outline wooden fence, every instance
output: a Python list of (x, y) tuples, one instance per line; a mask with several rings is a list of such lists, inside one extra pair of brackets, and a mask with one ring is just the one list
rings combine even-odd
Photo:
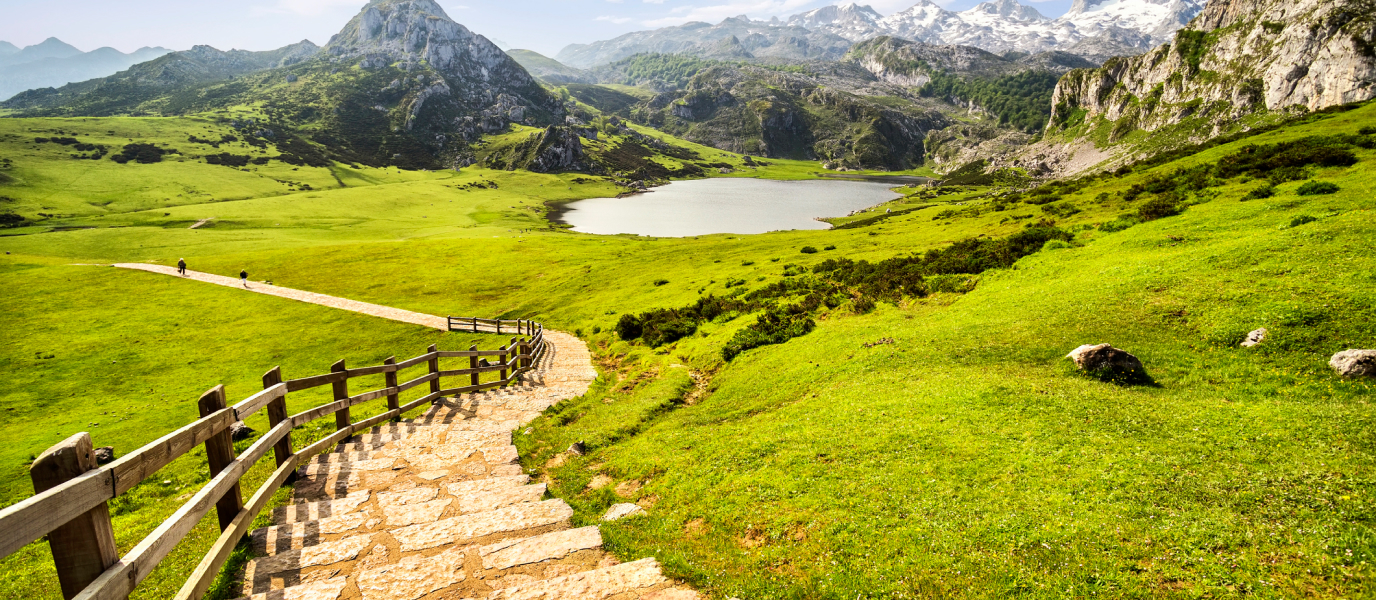
[[(449, 317), (451, 331), (523, 334), (498, 350), (439, 351), (432, 344), (423, 355), (397, 362), (393, 357), (376, 366), (349, 369), (341, 359), (325, 374), (283, 381), (279, 367), (263, 375), (263, 390), (237, 403), (228, 406), (224, 386), (216, 386), (200, 396), (200, 419), (106, 465), (96, 465), (90, 435), (82, 432), (48, 449), (33, 462), (31, 473), (36, 495), (0, 511), (0, 556), (8, 556), (47, 535), (65, 599), (114, 600), (126, 598), (213, 507), (218, 515), (221, 534), (176, 595), (177, 600), (199, 600), (206, 592), (226, 560), (277, 489), (289, 480), (300, 465), (353, 435), (443, 397), (510, 385), (532, 368), (546, 350), (541, 324), (526, 320), (502, 320)], [(196, 446), (204, 443), (212, 479), (148, 536), (121, 557), (117, 552), (107, 502), (126, 492)], [(241, 454), (235, 456), (229, 427), (266, 408), (270, 428)], [(332, 386), (334, 401), (294, 415), (287, 415), (286, 394), (326, 385)], [(335, 416), (336, 432), (299, 450), (292, 450), (291, 429), (331, 415)], [(278, 468), (245, 503), (239, 487), (240, 478), (271, 449)], [(355, 423), (349, 415), (352, 406), (386, 397), (387, 412)], [(348, 382), (351, 378), (383, 374), (386, 388), (350, 395)], [(401, 406), (400, 393), (427, 383), (430, 393)], [(440, 358), (469, 358), (467, 369), (440, 370)], [(398, 384), (400, 372), (424, 365), (425, 374)], [(444, 389), (442, 381), (451, 377), (464, 377), (466, 385)], [(479, 382), (484, 373), (498, 373), (496, 381)], [(497, 362), (482, 366), (483, 356)]]

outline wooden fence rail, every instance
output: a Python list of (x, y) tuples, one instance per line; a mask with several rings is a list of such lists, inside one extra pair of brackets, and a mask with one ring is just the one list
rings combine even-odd
[[(542, 325), (533, 321), (448, 317), (450, 331), (518, 334), (499, 350), (438, 351), (434, 345), (416, 357), (397, 362), (394, 356), (375, 366), (348, 369), (342, 359), (333, 365), (330, 373), (284, 381), (278, 366), (263, 375), (263, 390), (229, 406), (223, 385), (208, 390), (198, 402), (201, 418), (106, 465), (96, 465), (90, 434), (82, 432), (46, 450), (30, 468), (36, 495), (0, 511), (0, 556), (8, 556), (47, 535), (65, 599), (118, 600), (125, 598), (213, 508), (217, 513), (222, 533), (177, 594), (177, 600), (200, 600), (237, 544), (277, 489), (292, 480), (298, 466), (359, 432), (395, 418), (443, 396), (475, 392), (510, 385), (533, 367), (546, 350)], [(212, 478), (167, 520), (122, 557), (117, 554), (107, 501), (125, 493), (197, 445), (204, 445)], [(267, 409), (270, 428), (242, 453), (236, 456), (230, 438), (231, 425)], [(275, 457), (276, 470), (246, 503), (238, 486), (243, 475), (271, 450)], [(334, 415), (336, 432), (294, 452), (290, 431), (309, 422)], [(327, 385), (332, 386), (333, 402), (288, 416), (287, 394)], [(388, 411), (360, 422), (352, 422), (349, 407), (385, 397)], [(384, 388), (349, 394), (349, 379), (383, 374)], [(402, 406), (400, 393), (429, 382), (430, 392)], [(469, 358), (468, 368), (440, 370), (440, 358)], [(426, 373), (401, 382), (398, 373), (424, 364)], [(442, 379), (461, 376), (467, 385), (444, 389)], [(499, 373), (495, 381), (480, 382), (482, 373)], [(480, 365), (480, 357), (495, 357), (493, 364)]]

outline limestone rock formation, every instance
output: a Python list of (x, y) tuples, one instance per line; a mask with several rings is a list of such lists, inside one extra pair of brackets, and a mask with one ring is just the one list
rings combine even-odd
[(536, 172), (587, 171), (592, 168), (592, 164), (584, 151), (577, 128), (566, 126), (550, 126), (542, 132), (533, 135), (523, 142), (488, 155), (483, 163), (486, 167), (510, 170), (524, 169)]
[(1376, 350), (1362, 349), (1351, 349), (1332, 355), (1329, 364), (1341, 377), (1349, 378), (1360, 377), (1376, 377)]
[(1201, 120), (1207, 133), (1209, 125), (1230, 123), (1243, 115), (1262, 110), (1313, 110), (1376, 97), (1376, 8), (1367, 0), (1214, 0), (1185, 28), (1177, 32), (1172, 41), (1140, 56), (1111, 60), (1098, 69), (1069, 71), (1054, 93), (1053, 126), (1101, 118), (1113, 123), (1114, 138), (1137, 129), (1153, 130), (1191, 119)]
[(1071, 352), (1067, 357), (1074, 361), (1079, 369), (1089, 372), (1108, 372), (1120, 374), (1137, 373), (1142, 373), (1144, 369), (1141, 361), (1130, 353), (1107, 344), (1082, 345)]

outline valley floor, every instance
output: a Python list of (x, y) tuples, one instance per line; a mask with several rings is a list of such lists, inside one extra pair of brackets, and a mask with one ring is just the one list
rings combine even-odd
[[(370, 364), (425, 348), (505, 343), (494, 336), (455, 334), (152, 274), (76, 264), (186, 260), (197, 271), (309, 291), (422, 313), (535, 318), (587, 340), (599, 373), (587, 394), (549, 409), (513, 437), (523, 468), (573, 509), (572, 527), (595, 525), (611, 504), (636, 501), (648, 514), (601, 526), (604, 548), (624, 561), (653, 556), (668, 574), (714, 597), (1369, 597), (1376, 593), (1376, 421), (1372, 379), (1339, 379), (1325, 363), (1339, 349), (1376, 347), (1376, 181), (1368, 169), (1376, 151), (1359, 149), (1357, 165), (1313, 168), (1312, 177), (1340, 188), (1330, 195), (1298, 195), (1302, 181), (1280, 183), (1269, 198), (1248, 198), (1262, 181), (1232, 178), (1190, 196), (1180, 214), (1139, 223), (1122, 220), (1148, 201), (1123, 198), (1133, 186), (1222, 158), (1250, 144), (1274, 144), (1312, 136), (1351, 135), (1376, 122), (1375, 104), (1144, 168), (1060, 188), (1053, 202), (1001, 201), (984, 185), (909, 194), (885, 212), (838, 219), (838, 229), (670, 239), (572, 234), (543, 221), (547, 203), (614, 194), (616, 186), (575, 176), (465, 168), (461, 173), (278, 166), (245, 171), (188, 160), (145, 165), (81, 161), (27, 141), (52, 129), (176, 142), (214, 125), (192, 119), (0, 120), (0, 156), (13, 160), (0, 207), (31, 220), (0, 238), (0, 297), (7, 308), (0, 388), (0, 501), (10, 505), (30, 494), (26, 462), (54, 442), (80, 430), (123, 453), (195, 418), (194, 400), (203, 389), (225, 382), (233, 395), (257, 389), (258, 375), (279, 363), (288, 374), (322, 372), (338, 358)], [(882, 301), (868, 313), (849, 300), (818, 309), (811, 333), (723, 360), (721, 348), (758, 315), (728, 313), (701, 323), (692, 335), (658, 347), (619, 339), (620, 317), (797, 280), (828, 259), (877, 261), (940, 249), (970, 238), (1003, 238), (1044, 220), (1072, 234), (1007, 267), (962, 277), (946, 291)], [(126, 550), (208, 477), (194, 455), (114, 503), (117, 542)], [(1063, 356), (1077, 345), (1106, 341), (1143, 359), (1151, 385), (1122, 385), (1080, 375)], [(39, 542), (0, 562), (0, 598), (58, 598), (47, 547)], [(208, 521), (135, 593), (138, 598), (169, 596), (215, 533)], [(811, 176), (802, 162), (739, 173), (784, 178)], [(1262, 346), (1240, 349), (1241, 336), (1260, 326), (1271, 332)], [(211, 597), (234, 596), (227, 579)], [(583, 441), (583, 456), (564, 451)]]

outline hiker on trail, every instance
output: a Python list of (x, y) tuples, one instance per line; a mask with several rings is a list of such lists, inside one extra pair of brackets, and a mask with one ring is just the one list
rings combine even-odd
[(246, 270), (241, 270), (240, 277), (244, 287), (247, 288), (247, 279), (248, 275)]
[(186, 263), (184, 258), (180, 258), (177, 264), (178, 266), (178, 273), (183, 276), (187, 275), (186, 274)]

